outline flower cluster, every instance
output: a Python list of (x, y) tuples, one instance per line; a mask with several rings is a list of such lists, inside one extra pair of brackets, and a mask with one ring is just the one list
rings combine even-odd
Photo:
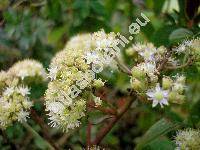
[(42, 64), (35, 60), (27, 59), (26, 60), (20, 61), (13, 65), (8, 71), (8, 73), (12, 76), (16, 78), (20, 78), (22, 80), (36, 80), (41, 79), (42, 81), (46, 80), (46, 73), (45, 69), (44, 69)]
[(200, 132), (199, 130), (189, 129), (184, 129), (186, 130), (178, 131), (178, 132), (175, 138), (175, 142), (177, 146), (176, 149), (179, 150), (199, 150), (200, 148)]
[(126, 50), (127, 54), (130, 54), (130, 52), (134, 53), (134, 58), (136, 61), (137, 59), (139, 63), (135, 66), (132, 69), (131, 84), (133, 88), (134, 89), (139, 92), (142, 93), (146, 91), (148, 87), (150, 87), (155, 86), (158, 80), (156, 64), (161, 60), (162, 56), (166, 51), (167, 50), (163, 47), (156, 48), (152, 43), (142, 44), (138, 43), (134, 45)]
[(39, 79), (41, 79), (45, 80), (46, 76), (45, 75), (45, 70), (42, 65), (38, 62), (34, 60), (23, 60), (25, 61), (18, 62), (11, 67), (7, 72), (5, 71), (1, 71), (0, 74), (0, 125), (0, 129), (4, 129), (9, 126), (16, 121), (22, 122), (27, 120), (26, 119), (29, 115), (29, 111), (32, 105), (32, 103), (29, 99), (30, 89), (26, 86), (27, 84), (26, 79), (30, 78), (30, 79), (35, 81)]
[(134, 60), (135, 59), (139, 61), (152, 62), (157, 62), (161, 59), (162, 59), (163, 54), (166, 52), (166, 48), (162, 46), (158, 48), (156, 48), (152, 43), (140, 44), (142, 43), (137, 43), (133, 45), (131, 45), (133, 46), (125, 50), (127, 55), (132, 56), (134, 56)]
[(185, 97), (183, 93), (184, 93), (185, 85), (185, 78), (182, 74), (181, 76), (177, 75), (176, 75), (174, 80), (167, 76), (164, 76), (162, 79), (162, 89), (158, 83), (155, 88), (147, 90), (146, 94), (148, 97), (148, 99), (153, 101), (152, 107), (154, 107), (158, 104), (160, 104), (161, 107), (163, 107), (163, 105), (167, 105), (169, 104), (168, 102), (180, 104), (184, 103)]
[(170, 77), (164, 77), (162, 82), (163, 86), (164, 89), (169, 90), (169, 100), (170, 102), (180, 104), (184, 103), (185, 99), (184, 90), (186, 89), (185, 82), (186, 79), (185, 76), (181, 75), (176, 75), (175, 78), (175, 80), (170, 79)]
[(91, 145), (93, 146), (87, 148), (87, 150), (105, 150), (105, 148), (95, 145)]
[(186, 40), (181, 43), (178, 47), (173, 49), (173, 51), (174, 51), (179, 54), (183, 53), (187, 53), (190, 54), (195, 55), (195, 54), (199, 56), (200, 54), (200, 47), (199, 49), (200, 43), (200, 39), (198, 38), (191, 40)]
[[(92, 87), (98, 88), (104, 85), (104, 82), (100, 79), (96, 79), (96, 74), (101, 72), (104, 66), (108, 65), (110, 61), (112, 61), (111, 55), (105, 55), (111, 52), (107, 50), (113, 45), (111, 44), (117, 43), (114, 33), (107, 34), (102, 30), (91, 34), (84, 34), (78, 35), (74, 37), (68, 42), (63, 50), (57, 53), (55, 57), (52, 60), (49, 70), (49, 77), (52, 81), (48, 84), (48, 88), (45, 94), (46, 106), (46, 110), (49, 111), (49, 116), (51, 126), (60, 128), (65, 131), (72, 129), (79, 126), (80, 120), (85, 114), (86, 104), (86, 100), (91, 98), (89, 92)], [(98, 98), (94, 99), (96, 105), (100, 105), (102, 101)]]
[(12, 87), (7, 87), (2, 93), (0, 100), (1, 105), (0, 106), (0, 128), (4, 129), (15, 121), (17, 121), (21, 122), (26, 121), (27, 116), (28, 118), (29, 113), (28, 111), (32, 105), (32, 103), (33, 102), (29, 101), (28, 94), (30, 94), (29, 90), (27, 87), (23, 86), (15, 86), (17, 87), (10, 86)]
[[(166, 48), (161, 46), (162, 47), (157, 48), (152, 44), (151, 43), (143, 44), (138, 43), (127, 49), (126, 52), (129, 56), (133, 56), (137, 61), (137, 65), (132, 68), (131, 73), (131, 85), (134, 90), (138, 92), (141, 96), (145, 96), (146, 97), (150, 100), (152, 101), (152, 106), (154, 107), (160, 104), (161, 108), (164, 105), (168, 105), (169, 101), (173, 103), (183, 103), (184, 101), (184, 97), (183, 93), (185, 86), (185, 77), (183, 76), (176, 76), (176, 80), (174, 81), (169, 77), (163, 76), (162, 78), (162, 82), (160, 85), (158, 79), (160, 74), (158, 70), (158, 67), (167, 52)], [(174, 59), (171, 57), (168, 58), (169, 62), (167, 63), (175, 63)]]

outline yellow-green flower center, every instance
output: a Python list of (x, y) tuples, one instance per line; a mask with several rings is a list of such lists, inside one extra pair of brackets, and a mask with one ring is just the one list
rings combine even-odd
[(161, 101), (164, 97), (163, 93), (159, 91), (160, 92), (156, 92), (155, 95), (156, 100), (160, 101), (160, 99)]

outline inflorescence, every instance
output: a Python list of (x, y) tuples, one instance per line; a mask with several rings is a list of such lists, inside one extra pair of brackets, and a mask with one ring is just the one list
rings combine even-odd
[(26, 59), (28, 60), (20, 61), (18, 62), (11, 67), (7, 72), (5, 71), (1, 71), (0, 74), (0, 128), (3, 129), (11, 125), (16, 121), (22, 122), (26, 120), (29, 116), (29, 111), (32, 105), (33, 105), (29, 98), (30, 90), (27, 85), (31, 82), (37, 81), (38, 83), (38, 79), (42, 81), (46, 81), (46, 75), (45, 70), (42, 65), (42, 64), (34, 60), (30, 60)]
[[(157, 48), (151, 43), (143, 44), (137, 43), (131, 47), (126, 49), (126, 54), (134, 59), (136, 65), (132, 68), (131, 73), (131, 80), (130, 80), (132, 88), (140, 95), (147, 98), (147, 99), (152, 101), (152, 106), (154, 107), (160, 104), (161, 108), (165, 105), (169, 105), (169, 102), (174, 103), (180, 104), (184, 103), (185, 98), (184, 93), (185, 88), (186, 88), (185, 84), (186, 80), (185, 76), (177, 74), (177, 75), (172, 77), (163, 75), (160, 74), (160, 68), (159, 68), (162, 63), (163, 58), (167, 57), (167, 54), (171, 53), (170, 57), (166, 58), (165, 66), (177, 66), (178, 62), (175, 58), (176, 54), (187, 53), (188, 59), (199, 59), (199, 48), (200, 42), (199, 38), (194, 40), (188, 41), (183, 42), (181, 45), (169, 52), (166, 48), (162, 46)], [(192, 57), (195, 56), (195, 58)]]
[(49, 117), (51, 126), (60, 128), (65, 131), (71, 130), (80, 125), (80, 120), (84, 115), (85, 117), (86, 103), (87, 100), (93, 100), (97, 106), (101, 105), (101, 99), (95, 96), (90, 92), (92, 87), (98, 88), (103, 86), (104, 82), (101, 78), (97, 78), (96, 75), (102, 71), (104, 66), (109, 66), (110, 62), (114, 61), (113, 57), (115, 57), (116, 53), (110, 50), (110, 47), (117, 44), (116, 34), (112, 33), (107, 34), (102, 30), (91, 34), (81, 34), (74, 37), (67, 43), (64, 49), (57, 54), (52, 60), (49, 70), (49, 77), (52, 81), (48, 84), (48, 88), (45, 95), (46, 109), (49, 113)]
[(181, 130), (177, 132), (177, 134), (175, 138), (175, 142), (177, 146), (176, 149), (177, 150), (199, 150), (200, 148), (200, 132), (197, 128), (196, 130), (194, 129), (184, 129), (186, 130)]

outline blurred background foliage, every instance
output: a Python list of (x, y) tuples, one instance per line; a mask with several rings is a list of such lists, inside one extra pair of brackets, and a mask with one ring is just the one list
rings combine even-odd
[[(67, 41), (74, 35), (85, 32), (93, 32), (103, 28), (107, 32), (111, 31), (118, 32), (125, 36), (129, 36), (128, 27), (142, 12), (150, 19), (150, 23), (142, 29), (140, 33), (134, 36), (133, 42), (151, 42), (158, 46), (172, 47), (182, 40), (186, 38), (198, 37), (200, 33), (200, 19), (199, 0), (0, 0), (0, 68), (6, 70), (15, 62), (27, 58), (33, 58), (39, 60), (47, 68), (51, 59), (58, 51), (62, 49)], [(199, 90), (200, 86), (199, 81), (200, 72), (199, 64), (197, 63), (187, 69), (182, 71), (188, 78), (187, 98), (188, 102), (181, 107), (174, 106), (164, 109), (152, 109), (149, 104), (137, 104), (137, 107), (132, 107), (130, 111), (122, 119), (106, 137), (102, 143), (102, 146), (112, 149), (133, 149), (140, 138), (154, 123), (164, 116), (176, 121), (183, 122), (188, 127), (196, 128), (200, 127), (200, 97)], [(0, 149), (47, 149), (43, 141), (37, 138), (33, 138), (21, 125), (17, 124), (9, 128), (5, 131), (1, 131), (0, 142)], [(80, 149), (85, 144), (86, 124), (83, 124), (81, 129), (73, 131), (69, 134), (64, 134), (60, 131), (51, 128), (50, 133), (57, 142), (62, 148)], [(123, 101), (124, 91), (129, 81), (126, 76), (121, 73), (107, 71), (103, 74), (108, 81), (106, 90), (108, 99), (113, 99), (113, 95), (115, 96), (114, 100), (119, 100), (118, 106)], [(166, 150), (174, 149), (173, 137), (174, 133), (173, 131), (165, 135), (150, 141), (144, 149), (151, 150), (155, 150), (159, 149)], [(32, 87), (32, 97), (35, 101), (34, 107), (41, 116), (45, 119), (41, 97), (45, 92), (46, 85), (33, 86)], [(103, 117), (97, 112), (92, 112), (90, 116), (94, 122), (100, 122)], [(38, 133), (41, 134), (41, 128), (30, 118), (29, 122)], [(124, 54), (126, 64), (131, 64), (131, 60)], [(93, 134), (98, 130), (98, 126), (92, 129)], [(99, 120), (96, 119), (99, 114)]]

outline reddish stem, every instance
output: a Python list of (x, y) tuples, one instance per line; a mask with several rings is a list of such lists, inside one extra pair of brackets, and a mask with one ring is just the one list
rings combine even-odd
[(90, 121), (88, 121), (87, 132), (86, 137), (87, 135), (86, 139), (86, 143), (87, 149), (90, 148), (91, 144), (91, 133), (92, 125)]
[(115, 115), (117, 114), (117, 111), (114, 109), (108, 108), (104, 108), (100, 106), (95, 106), (94, 102), (89, 102), (88, 101), (87, 106), (91, 108), (96, 109), (106, 114)]
[(33, 109), (31, 109), (31, 115), (33, 120), (38, 123), (42, 130), (41, 130), (44, 137), (53, 147), (57, 150), (59, 149), (56, 143), (55, 144), (53, 140), (52, 140), (50, 135), (48, 134), (50, 133), (48, 127), (45, 123), (43, 119), (39, 116), (38, 116), (37, 112)]
[(123, 115), (129, 108), (131, 105), (133, 101), (133, 99), (128, 99), (126, 103), (125, 102), (124, 106), (121, 107), (118, 112), (118, 115), (117, 115), (112, 118), (111, 119), (108, 123), (109, 124), (107, 124), (101, 129), (100, 130), (97, 134), (96, 138), (95, 139), (92, 143), (92, 145), (98, 145), (109, 132), (119, 120)]

